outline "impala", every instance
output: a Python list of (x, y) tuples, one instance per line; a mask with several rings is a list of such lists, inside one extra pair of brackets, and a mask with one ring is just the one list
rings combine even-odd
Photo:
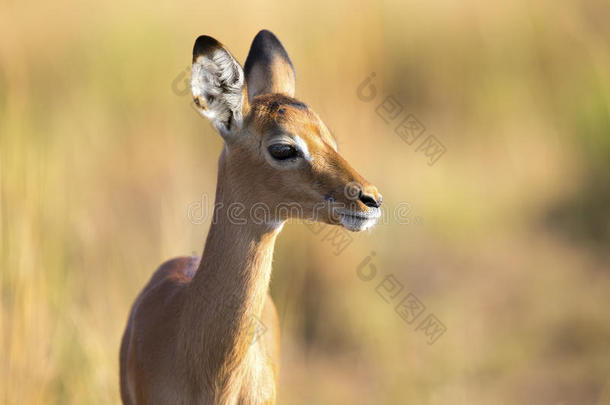
[[(208, 36), (199, 36), (194, 45), (191, 78), (192, 95), (199, 111), (212, 122), (224, 140), (224, 147), (218, 160), (218, 175), (214, 216), (201, 257), (176, 258), (162, 264), (136, 299), (129, 316), (120, 351), (120, 380), (122, 401), (127, 404), (275, 404), (277, 391), (279, 356), (279, 327), (274, 303), (268, 294), (272, 257), (275, 241), (285, 221), (293, 218), (310, 219), (356, 231), (367, 229), (375, 224), (380, 215), (381, 196), (375, 187), (362, 178), (337, 151), (335, 140), (319, 117), (305, 104), (294, 98), (295, 76), (293, 65), (280, 41), (270, 31), (262, 30), (254, 39), (243, 69), (222, 44)], [(253, 320), (262, 322), (267, 331), (258, 339), (252, 339)], [(252, 209), (262, 205), (267, 208), (264, 220), (253, 218)], [(298, 206), (298, 210), (281, 208)]]

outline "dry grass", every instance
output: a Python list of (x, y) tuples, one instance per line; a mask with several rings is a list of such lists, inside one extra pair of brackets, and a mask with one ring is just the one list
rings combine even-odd
[[(421, 222), (404, 225), (392, 222), (360, 236), (337, 257), (332, 246), (300, 225), (288, 225), (279, 240), (272, 289), (282, 317), (283, 357), (280, 399), (283, 404), (599, 404), (610, 401), (610, 269), (607, 248), (610, 238), (610, 36), (608, 7), (603, 1), (536, 2), (516, 1), (501, 5), (471, 1), (354, 3), (313, 1), (300, 4), (153, 3), (13, 2), (0, 2), (0, 348), (0, 402), (10, 404), (102, 404), (118, 402), (118, 345), (131, 302), (158, 264), (170, 257), (200, 252), (209, 221), (195, 225), (187, 219), (188, 204), (213, 193), (221, 141), (209, 125), (190, 109), (188, 96), (175, 95), (171, 83), (189, 64), (192, 41), (203, 32), (217, 37), (243, 62), (252, 38), (260, 28), (270, 28), (283, 40), (297, 68), (297, 94), (323, 117), (339, 141), (342, 154), (382, 191), (389, 210), (407, 201)], [(392, 94), (447, 146), (447, 152), (433, 167), (375, 114), (376, 105)], [(392, 274), (447, 326), (447, 332), (432, 346), (421, 332), (403, 322), (374, 289), (384, 276)], [(380, 276), (367, 284), (357, 277), (356, 268), (372, 250)], [(374, 70), (378, 97), (368, 104), (356, 97), (356, 87)]]

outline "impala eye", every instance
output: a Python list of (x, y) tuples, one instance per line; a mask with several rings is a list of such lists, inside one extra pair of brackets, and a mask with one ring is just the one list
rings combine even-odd
[(268, 151), (273, 158), (277, 160), (281, 160), (294, 159), (300, 156), (299, 152), (294, 146), (286, 144), (273, 144), (268, 147)]

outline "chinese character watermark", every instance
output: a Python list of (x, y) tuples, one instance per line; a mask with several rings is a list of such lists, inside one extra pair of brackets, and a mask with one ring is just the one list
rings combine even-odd
[[(423, 136), (426, 131), (426, 127), (411, 113), (405, 112), (405, 108), (394, 95), (388, 95), (375, 108), (376, 114), (387, 124), (394, 126), (394, 131), (407, 145), (412, 146), (416, 144), (415, 152), (422, 152), (426, 158), (429, 166), (433, 165), (446, 153), (446, 148), (438, 138), (433, 135)], [(376, 74), (373, 72), (361, 82), (356, 91), (357, 97), (362, 101), (367, 103), (376, 99), (377, 95), (377, 89), (373, 82)]]
[(416, 325), (413, 331), (421, 331), (424, 335), (428, 344), (432, 345), (446, 332), (447, 328), (434, 314), (429, 313), (424, 319), (420, 316), (425, 312), (426, 307), (416, 295), (412, 292), (408, 292), (404, 295), (404, 286), (393, 274), (389, 274), (384, 277), (378, 274), (377, 266), (373, 262), (373, 258), (377, 255), (373, 251), (369, 256), (365, 257), (361, 263), (357, 266), (356, 271), (358, 278), (365, 282), (372, 282), (375, 278), (382, 279), (375, 282), (376, 286), (374, 289), (378, 296), (386, 303), (392, 305), (395, 312), (407, 325)]

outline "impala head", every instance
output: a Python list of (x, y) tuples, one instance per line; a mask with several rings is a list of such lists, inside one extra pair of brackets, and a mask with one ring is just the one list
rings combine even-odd
[(270, 31), (262, 30), (254, 39), (243, 69), (222, 44), (208, 36), (200, 36), (194, 44), (191, 83), (192, 92), (196, 106), (203, 115), (210, 119), (226, 142), (219, 164), (223, 182), (247, 204), (265, 204), (272, 216), (269, 220), (278, 222), (293, 217), (340, 225), (352, 231), (364, 230), (374, 225), (379, 217), (382, 197), (375, 187), (358, 174), (338, 152), (336, 142), (323, 122), (307, 105), (294, 98), (295, 76), (293, 65), (280, 41)]

